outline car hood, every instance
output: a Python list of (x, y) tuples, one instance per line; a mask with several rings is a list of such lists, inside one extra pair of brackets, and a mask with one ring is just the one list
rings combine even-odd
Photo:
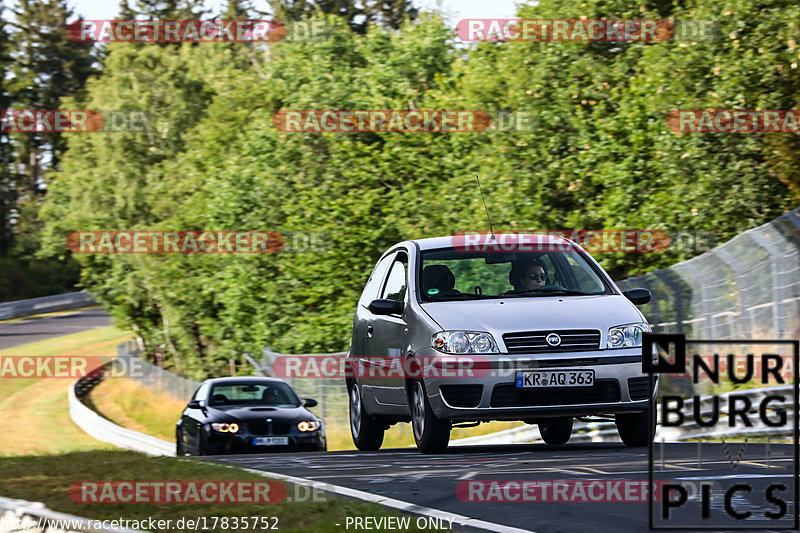
[(287, 408), (261, 407), (240, 407), (232, 406), (228, 407), (220, 406), (218, 407), (209, 407), (209, 417), (217, 419), (233, 420), (241, 422), (251, 422), (255, 421), (262, 422), (267, 418), (270, 418), (277, 422), (293, 422), (299, 419), (316, 419), (316, 417), (303, 407)]
[(502, 342), (502, 334), (510, 332), (541, 330), (590, 329), (599, 329), (604, 342), (609, 327), (643, 321), (643, 316), (628, 299), (620, 295), (600, 295), (596, 296), (571, 296), (515, 297), (501, 299), (427, 303), (421, 304), (425, 311), (445, 330), (464, 330), (485, 331), (491, 333), (497, 342)]

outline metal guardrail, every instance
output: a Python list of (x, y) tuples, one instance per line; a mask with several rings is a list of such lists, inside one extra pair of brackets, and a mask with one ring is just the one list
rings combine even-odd
[(617, 282), (622, 290), (640, 287), (649, 289), (654, 297), (649, 304), (640, 307), (657, 333), (683, 333), (690, 337), (711, 339), (800, 338), (800, 206), (767, 223), (746, 231), (705, 253), (669, 267)]
[(137, 368), (136, 372), (129, 372), (125, 377), (133, 380), (152, 391), (162, 394), (167, 394), (183, 402), (188, 402), (199, 386), (199, 382), (179, 376), (146, 361), (141, 358), (139, 348), (135, 341), (130, 341), (117, 346), (118, 358), (121, 362), (123, 368), (128, 369)]
[(76, 381), (68, 390), (68, 400), (70, 416), (74, 423), (93, 438), (119, 447), (138, 451), (155, 456), (175, 456), (175, 444), (141, 433), (124, 428), (104, 418), (83, 404), (81, 399), (90, 392), (92, 388), (102, 380), (102, 375), (90, 373)]
[[(655, 438), (656, 442), (662, 439), (668, 442), (683, 441), (692, 439), (749, 436), (792, 436), (794, 426), (792, 422), (795, 415), (793, 408), (793, 385), (744, 390), (734, 391), (717, 395), (722, 403), (727, 396), (734, 394), (747, 396), (754, 407), (750, 410), (751, 415), (758, 412), (757, 406), (762, 398), (771, 394), (787, 393), (789, 397), (786, 402), (773, 404), (774, 408), (782, 409), (786, 413), (787, 421), (782, 427), (773, 427), (765, 425), (759, 417), (751, 426), (728, 428), (724, 431), (700, 426), (695, 420), (687, 421), (679, 427), (666, 427), (658, 426)], [(451, 441), (451, 445), (482, 445), (508, 443), (528, 443), (540, 441), (541, 437), (536, 426), (524, 426), (487, 435), (472, 437)], [(613, 442), (620, 441), (615, 422), (577, 422), (573, 427), (573, 434), (569, 442)], [(701, 407), (701, 418), (705, 419), (712, 414), (711, 408), (714, 396), (700, 397)], [(684, 402), (683, 412), (693, 409), (693, 399), (689, 399)], [(721, 421), (724, 413), (720, 413)]]
[(47, 509), (43, 503), (0, 497), (0, 533), (30, 532), (43, 533), (50, 531), (60, 533), (88, 533), (102, 531), (116, 533), (141, 533), (137, 530), (104, 527), (103, 521), (84, 518), (54, 511)]
[(95, 303), (94, 297), (86, 291), (72, 293), (1, 303), (0, 304), (0, 320), (15, 318), (36, 314), (58, 311), (91, 305)]

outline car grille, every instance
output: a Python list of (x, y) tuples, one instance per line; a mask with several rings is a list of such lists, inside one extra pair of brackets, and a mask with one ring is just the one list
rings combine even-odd
[(528, 388), (518, 388), (513, 384), (498, 384), (493, 388), (490, 407), (544, 406), (559, 405), (567, 405), (620, 402), (621, 398), (619, 383), (616, 379), (607, 379), (603, 380), (596, 380), (593, 387), (544, 388), (540, 389)]
[(476, 407), (479, 405), (483, 390), (483, 385), (441, 385), (440, 390), (444, 399), (448, 404), (454, 407)]
[(650, 390), (650, 378), (646, 376), (644, 377), (628, 378), (628, 384), (629, 392), (631, 400), (643, 400), (648, 399)]
[(248, 429), (251, 435), (261, 436), (274, 435), (287, 435), (290, 431), (290, 424), (284, 423), (268, 423), (252, 423), (248, 424)]
[(597, 364), (600, 358), (571, 358), (569, 359), (541, 359), (536, 361), (537, 365), (541, 367), (552, 367), (575, 366), (584, 366)]
[[(545, 330), (541, 331), (531, 331), (507, 333), (502, 336), (509, 354), (534, 353), (547, 353), (577, 351), (591, 351), (600, 349), (600, 332), (596, 330)], [(545, 339), (551, 333), (557, 333), (562, 339), (560, 346), (549, 346)]]

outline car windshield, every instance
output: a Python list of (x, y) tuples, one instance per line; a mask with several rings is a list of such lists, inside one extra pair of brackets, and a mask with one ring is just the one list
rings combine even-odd
[(209, 404), (214, 407), (227, 406), (262, 406), (285, 407), (296, 407), (300, 405), (300, 401), (294, 392), (287, 384), (280, 382), (270, 382), (244, 383), (233, 383), (217, 384), (212, 387)]
[(485, 298), (512, 297), (528, 298), (552, 296), (589, 295), (612, 294), (612, 290), (593, 265), (589, 263), (582, 253), (575, 249), (540, 252), (513, 252), (491, 251), (469, 252), (453, 248), (422, 251), (420, 267), (421, 297), (423, 302), (472, 300)]

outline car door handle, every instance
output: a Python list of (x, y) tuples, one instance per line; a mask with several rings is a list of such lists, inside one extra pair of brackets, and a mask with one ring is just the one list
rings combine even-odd
[(369, 324), (367, 328), (367, 333), (368, 337), (372, 337), (374, 332), (374, 328), (372, 324)]

